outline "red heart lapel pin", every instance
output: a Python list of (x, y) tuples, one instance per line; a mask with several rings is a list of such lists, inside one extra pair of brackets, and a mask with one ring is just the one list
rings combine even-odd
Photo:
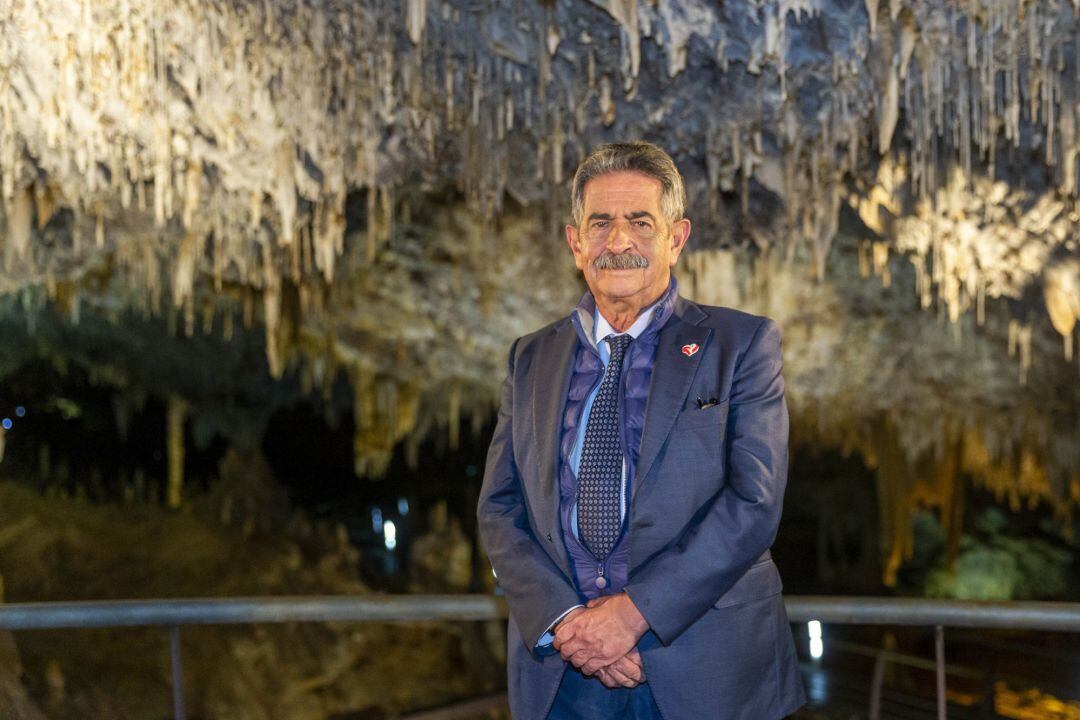
[(693, 356), (700, 348), (698, 344), (694, 343), (683, 345), (681, 349), (682, 353), (689, 357)]

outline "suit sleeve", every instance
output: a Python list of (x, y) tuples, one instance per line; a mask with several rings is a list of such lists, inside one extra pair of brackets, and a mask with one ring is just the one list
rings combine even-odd
[(625, 589), (662, 643), (670, 644), (738, 581), (755, 560), (772, 545), (778, 528), (787, 474), (789, 420), (784, 394), (780, 332), (773, 320), (762, 320), (744, 355), (736, 367), (732, 383), (727, 430), (727, 481), (702, 509), (699, 521), (686, 527), (681, 536), (634, 574)]
[(520, 475), (514, 460), (512, 427), (516, 341), (511, 349), (508, 374), (503, 384), (497, 423), (489, 449), (477, 509), (479, 535), (499, 582), (505, 593), (509, 609), (527, 647), (537, 656), (546, 654), (536, 647), (544, 632), (570, 608), (583, 602), (570, 580), (544, 551), (531, 528)]

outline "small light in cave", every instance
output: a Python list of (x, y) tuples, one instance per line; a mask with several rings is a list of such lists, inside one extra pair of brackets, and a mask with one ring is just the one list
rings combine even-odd
[(15, 412), (16, 416), (20, 418), (24, 417), (26, 415), (26, 411), (24, 406), (20, 405), (16, 407)]
[(408, 515), (409, 509), (409, 504), (407, 499), (403, 497), (398, 499), (398, 503), (397, 505), (399, 514), (403, 516)]
[(380, 507), (373, 507), (371, 511), (372, 523), (372, 528), (374, 532), (379, 533), (383, 532), (383, 526), (384, 526), (382, 513)]
[(388, 520), (383, 524), (384, 540), (386, 549), (393, 550), (396, 546), (396, 526), (392, 520)]
[(0, 423), (4, 430), (10, 430), (13, 424), (12, 419), (5, 417)]
[(812, 703), (821, 704), (826, 702), (829, 696), (828, 689), (828, 680), (827, 676), (823, 670), (819, 669), (813, 671), (808, 675), (807, 692), (809, 699)]
[(815, 660), (821, 659), (823, 652), (822, 627), (820, 621), (813, 620), (808, 623), (808, 631), (810, 642), (810, 651), (811, 657)]

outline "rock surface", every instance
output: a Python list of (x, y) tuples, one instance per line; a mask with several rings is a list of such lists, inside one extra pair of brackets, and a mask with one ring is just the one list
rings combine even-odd
[(0, 11), (0, 145), (3, 257), (0, 290), (18, 295), (29, 316), (48, 303), (77, 323), (84, 307), (109, 315), (125, 307), (164, 318), (179, 331), (233, 337), (234, 327), (259, 325), (271, 376), (293, 368), (310, 388), (327, 387), (344, 370), (355, 388), (355, 471), (366, 476), (384, 472), (394, 447), (442, 431), (455, 443), (461, 416), (488, 416), (511, 339), (567, 312), (579, 292), (561, 238), (568, 179), (582, 156), (601, 141), (642, 136), (668, 147), (687, 176), (696, 252), (685, 258), (681, 277), (689, 296), (772, 314), (782, 324), (797, 440), (859, 451), (880, 469), (879, 497), (891, 497), (886, 543), (893, 568), (906, 553), (912, 504), (931, 504), (955, 521), (966, 482), (982, 483), (1013, 504), (1047, 501), (1066, 519), (1080, 501), (1076, 319), (1080, 316), (1076, 8), (1056, 0), (866, 0), (740, 0), (720, 4), (689, 0), (314, 2), (213, 3), (140, 0), (17, 0)]

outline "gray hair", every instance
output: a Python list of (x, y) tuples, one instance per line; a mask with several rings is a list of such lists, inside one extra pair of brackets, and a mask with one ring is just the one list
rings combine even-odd
[(572, 214), (575, 225), (580, 227), (583, 219), (584, 209), (584, 190), (588, 181), (604, 174), (623, 171), (639, 172), (660, 182), (662, 187), (660, 200), (662, 212), (669, 223), (677, 222), (684, 216), (686, 193), (683, 179), (670, 156), (660, 147), (646, 141), (633, 141), (607, 144), (596, 149), (581, 163), (574, 176), (572, 186)]

